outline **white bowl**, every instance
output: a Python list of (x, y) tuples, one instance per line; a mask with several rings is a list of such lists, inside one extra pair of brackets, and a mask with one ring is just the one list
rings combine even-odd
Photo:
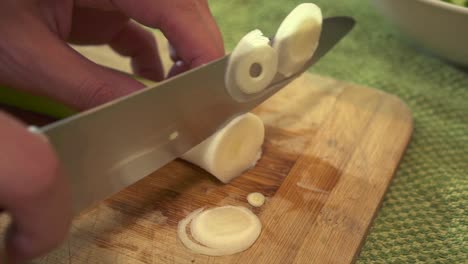
[(400, 31), (414, 42), (434, 54), (460, 65), (468, 66), (468, 8), (447, 3), (440, 0), (373, 0), (376, 6), (389, 21), (397, 27)]

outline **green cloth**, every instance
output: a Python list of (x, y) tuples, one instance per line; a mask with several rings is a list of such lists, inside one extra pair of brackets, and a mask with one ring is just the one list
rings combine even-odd
[[(354, 17), (357, 21), (355, 29), (329, 54), (310, 71), (319, 74), (380, 89), (398, 96), (408, 104), (414, 115), (414, 133), (410, 146), (386, 196), (358, 260), (358, 263), (466, 263), (468, 256), (467, 242), (468, 160), (468, 73), (419, 51), (402, 38), (380, 15), (369, 0), (350, 0), (342, 1), (318, 0), (313, 2), (321, 6), (324, 16), (345, 15)], [(223, 1), (211, 0), (210, 4), (223, 33), (227, 49), (231, 50), (239, 39), (250, 30), (259, 28), (268, 36), (272, 36), (282, 20), (300, 1), (278, 1), (266, 0), (244, 1)]]

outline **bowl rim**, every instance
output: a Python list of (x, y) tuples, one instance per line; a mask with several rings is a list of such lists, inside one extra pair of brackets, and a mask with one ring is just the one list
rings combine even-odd
[(445, 2), (441, 0), (417, 0), (417, 1), (426, 3), (434, 6), (439, 7), (453, 11), (459, 12), (461, 13), (468, 14), (468, 8), (450, 3)]

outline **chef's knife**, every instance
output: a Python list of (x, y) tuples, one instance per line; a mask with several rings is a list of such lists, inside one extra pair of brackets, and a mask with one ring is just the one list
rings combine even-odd
[(194, 147), (236, 116), (251, 110), (304, 72), (324, 55), (352, 29), (355, 20), (347, 17), (332, 17), (323, 20), (322, 32), (317, 50), (301, 71), (288, 78), (280, 77), (263, 92), (255, 96), (239, 98), (225, 87), (225, 71), (229, 59), (229, 55), (200, 67), (186, 72), (158, 84), (127, 96), (40, 128), (39, 132), (47, 136), (57, 153), (68, 177), (72, 189), (73, 209), (75, 214), (123, 189), (150, 174)]

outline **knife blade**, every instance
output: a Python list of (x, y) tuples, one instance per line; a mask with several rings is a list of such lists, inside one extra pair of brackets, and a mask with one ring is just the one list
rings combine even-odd
[(318, 47), (314, 55), (306, 64), (301, 71), (288, 78), (280, 78), (263, 92), (246, 100), (237, 100), (225, 87), (225, 71), (229, 59), (229, 55), (155, 85), (100, 106), (40, 128), (39, 132), (46, 136), (55, 149), (67, 176), (72, 190), (73, 212), (77, 214), (86, 208), (110, 196), (150, 174), (183, 154), (207, 138), (237, 115), (251, 110), (299, 76), (323, 56), (353, 28), (354, 20), (348, 17), (333, 17), (323, 19), (322, 31)]

